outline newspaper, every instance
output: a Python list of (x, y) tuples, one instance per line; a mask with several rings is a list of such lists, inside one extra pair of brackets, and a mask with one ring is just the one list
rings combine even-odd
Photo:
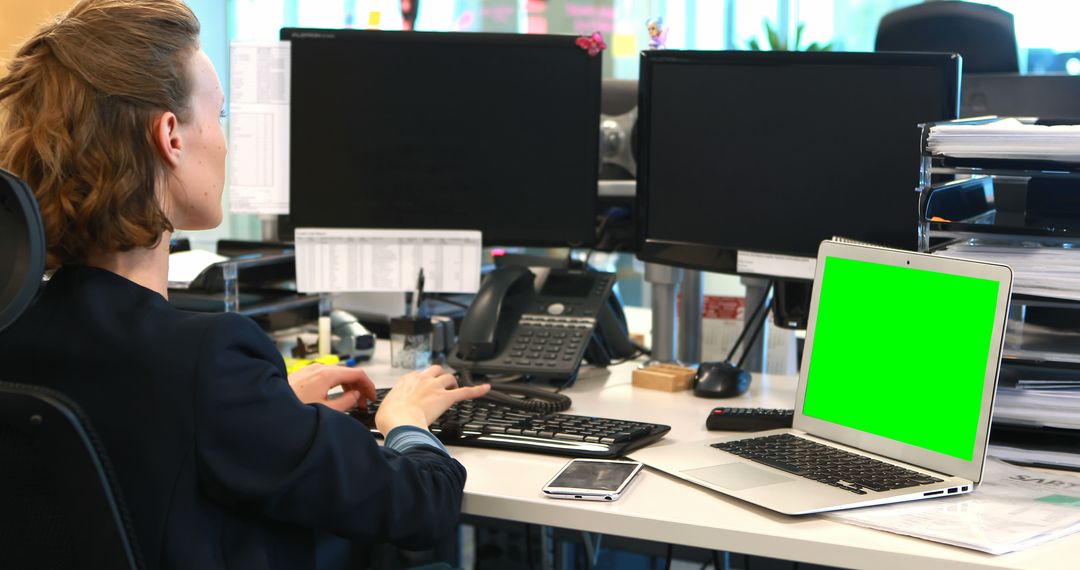
[(1064, 473), (1024, 468), (988, 458), (983, 481), (973, 493), (946, 498), (919, 501), (830, 513), (825, 516), (835, 520), (973, 549), (993, 554), (1001, 554), (1021, 550), (1080, 531), (1080, 477)]

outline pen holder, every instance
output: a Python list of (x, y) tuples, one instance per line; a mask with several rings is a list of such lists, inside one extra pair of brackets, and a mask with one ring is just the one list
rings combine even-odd
[(391, 358), (392, 366), (398, 368), (419, 369), (428, 367), (431, 363), (432, 349), (432, 336), (433, 326), (430, 319), (417, 317), (398, 317), (390, 320)]

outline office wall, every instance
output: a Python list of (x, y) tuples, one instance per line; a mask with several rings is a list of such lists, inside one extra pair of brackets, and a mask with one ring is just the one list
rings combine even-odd
[[(0, 77), (7, 74), (7, 66), (20, 45), (44, 23), (70, 9), (78, 0), (0, 0)], [(226, 93), (228, 93), (228, 61), (227, 6), (226, 0), (185, 0), (199, 18), (202, 28), (200, 43), (215, 65)], [(236, 220), (237, 216), (226, 216), (219, 228), (203, 232), (190, 232), (185, 236), (205, 245), (221, 237), (232, 236), (242, 238), (256, 238), (258, 220)]]
[(65, 12), (74, 4), (74, 0), (0, 0), (0, 71), (0, 75), (6, 74), (7, 65), (17, 49), (41, 24), (56, 16)]
[[(6, 72), (7, 65), (17, 49), (41, 24), (65, 12), (74, 5), (76, 0), (0, 0), (0, 66)], [(223, 76), (226, 69), (228, 54), (228, 47), (226, 33), (226, 0), (185, 0), (199, 18), (203, 28), (203, 32), (201, 40), (204, 48)]]

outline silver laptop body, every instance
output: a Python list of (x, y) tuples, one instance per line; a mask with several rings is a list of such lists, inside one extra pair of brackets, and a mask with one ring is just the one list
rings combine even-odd
[[(684, 443), (658, 444), (634, 452), (630, 457), (655, 469), (720, 492), (785, 514), (805, 514), (971, 492), (981, 479), (1011, 291), (1012, 272), (1007, 266), (828, 241), (820, 245), (792, 428)], [(922, 484), (880, 491), (842, 481), (825, 483), (792, 473), (789, 462), (774, 467), (713, 447), (720, 444), (787, 433), (910, 470)]]

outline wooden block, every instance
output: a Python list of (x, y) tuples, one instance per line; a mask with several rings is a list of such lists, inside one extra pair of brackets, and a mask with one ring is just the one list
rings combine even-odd
[(696, 370), (672, 364), (663, 363), (632, 371), (632, 385), (636, 387), (672, 392), (690, 389)]

